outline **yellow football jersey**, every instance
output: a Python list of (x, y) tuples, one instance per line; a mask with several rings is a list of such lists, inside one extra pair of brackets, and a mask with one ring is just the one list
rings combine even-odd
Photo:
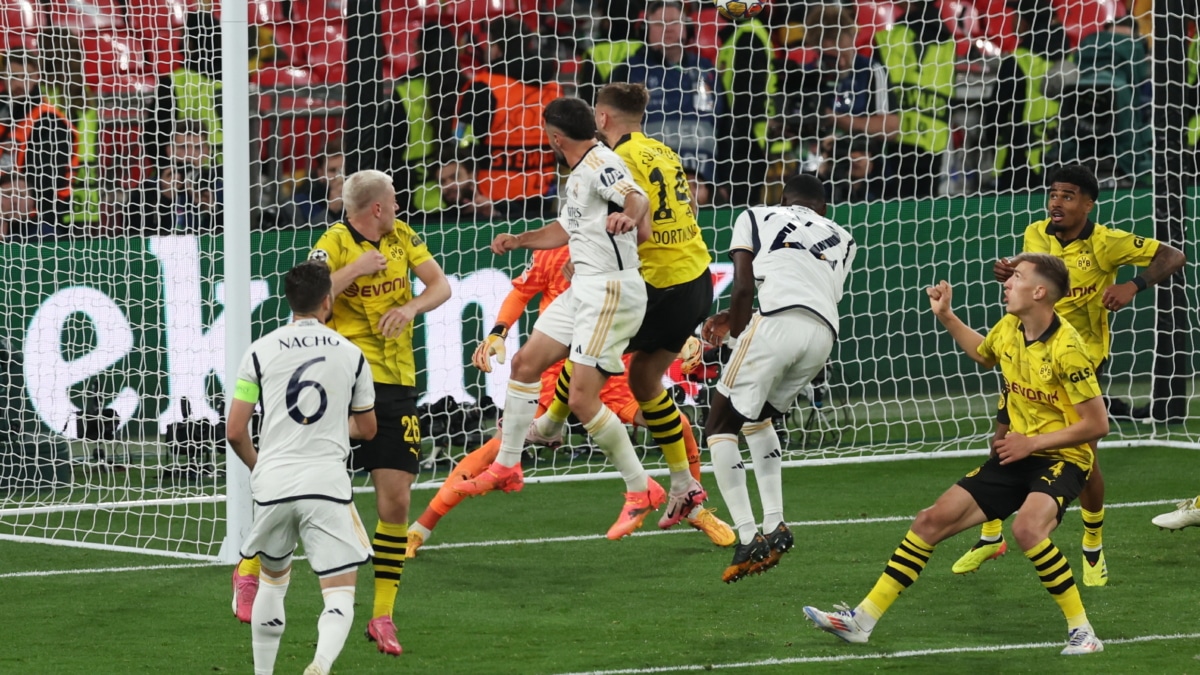
[[(1073, 406), (1101, 395), (1092, 360), (1078, 332), (1058, 315), (1048, 329), (1036, 340), (1026, 341), (1020, 320), (1014, 315), (1007, 314), (989, 332), (977, 350), (980, 355), (998, 362), (1006, 384), (1008, 407), (1012, 431), (1028, 436), (1034, 436), (1059, 430), (1081, 420)], [(1072, 447), (1037, 452), (1033, 455), (1068, 461), (1087, 471), (1093, 463), (1093, 454), (1087, 443)]]
[(1122, 265), (1148, 266), (1161, 245), (1157, 240), (1110, 228), (1089, 221), (1078, 238), (1064, 245), (1049, 231), (1050, 223), (1049, 219), (1033, 223), (1025, 231), (1023, 251), (1051, 254), (1063, 260), (1069, 272), (1071, 292), (1057, 303), (1055, 308), (1079, 333), (1085, 343), (1094, 363), (1098, 364), (1109, 355), (1110, 343), (1109, 311), (1102, 304), (1104, 290), (1115, 282), (1117, 271)]
[(614, 149), (630, 170), (636, 182), (649, 196), (652, 236), (640, 245), (638, 250), (644, 280), (657, 289), (693, 281), (706, 271), (712, 260), (692, 207), (690, 189), (679, 156), (666, 145), (641, 133), (623, 136)]
[(336, 271), (373, 249), (379, 250), (388, 260), (387, 270), (356, 278), (334, 301), (332, 318), (327, 325), (349, 339), (361, 349), (369, 363), (376, 383), (416, 386), (416, 370), (412, 344), (413, 324), (409, 324), (399, 336), (387, 340), (378, 329), (380, 318), (390, 309), (406, 304), (413, 296), (409, 271), (432, 258), (427, 247), (416, 233), (404, 222), (396, 220), (394, 230), (377, 242), (370, 241), (344, 222), (337, 223), (323, 234), (310, 254), (310, 259), (324, 260), (332, 271)]

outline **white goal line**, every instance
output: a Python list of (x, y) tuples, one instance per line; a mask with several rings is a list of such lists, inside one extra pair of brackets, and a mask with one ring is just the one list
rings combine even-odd
[[(786, 460), (781, 463), (781, 468), (794, 468), (931, 459), (946, 459), (985, 456), (989, 454), (990, 448), (970, 448), (972, 449), (917, 452), (895, 452), (883, 454), (859, 456)], [(1102, 450), (1144, 447), (1156, 447), (1191, 450), (1200, 450), (1200, 443), (1162, 439), (1128, 439), (1101, 443)], [(617, 479), (621, 476), (613, 470), (599, 473), (581, 474), (567, 474), (547, 476), (526, 476), (523, 482), (530, 484)], [(444, 481), (424, 481), (413, 484), (412, 490), (439, 489)], [(647, 474), (653, 476), (668, 476), (670, 471), (665, 468), (647, 469)], [(374, 493), (374, 486), (368, 485), (353, 488), (355, 493)], [(711, 467), (703, 465), (701, 472), (712, 473)], [(748, 470), (753, 468), (753, 461), (748, 459), (745, 463)]]
[[(211, 556), (174, 552), (156, 552), (150, 555), (205, 561), (194, 563), (164, 564), (81, 569), (43, 570), (0, 573), (0, 579), (85, 574), (91, 574), (198, 568), (225, 565)], [(421, 550), (427, 551), (521, 545), (567, 543), (606, 540), (605, 534), (593, 534), (535, 538), (455, 542), (424, 545)], [(909, 515), (888, 516), (822, 520), (788, 521), (788, 525), (794, 528), (838, 526), (912, 521), (915, 516)], [(145, 556), (148, 551), (141, 549), (72, 542), (61, 542), (10, 535), (0, 535), (0, 540), (111, 550), (119, 550)], [(1115, 509), (1170, 505), (1177, 504), (1181, 499), (1157, 500), (1107, 504), (1105, 509)], [(701, 535), (693, 530), (684, 527), (667, 530), (651, 530), (635, 532), (632, 537), (645, 537), (678, 534)], [(1077, 511), (1079, 506), (1071, 506), (1068, 510)], [(303, 555), (294, 559), (304, 559)]]
[[(926, 649), (864, 654), (842, 654), (838, 655), (763, 659), (758, 661), (695, 665), (683, 665), (573, 672), (560, 675), (648, 675), (660, 673), (726, 670), (818, 663), (835, 663), (855, 661), (882, 660), (967, 653), (989, 653), (1022, 650), (1062, 648), (1064, 642), (1051, 642), (1012, 643), (1008, 644)], [(1200, 639), (1200, 633), (1147, 635), (1103, 640), (1105, 645), (1118, 645), (1175, 640)]]

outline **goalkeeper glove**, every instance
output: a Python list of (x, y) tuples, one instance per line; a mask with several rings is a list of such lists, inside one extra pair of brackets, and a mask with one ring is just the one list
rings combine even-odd
[(681, 361), (681, 372), (686, 375), (695, 371), (701, 364), (703, 357), (703, 346), (699, 339), (694, 336), (690, 336), (680, 352), (678, 357)]
[(504, 364), (506, 357), (506, 349), (504, 341), (507, 334), (507, 328), (497, 324), (479, 345), (473, 355), (472, 362), (477, 368), (486, 373), (490, 373), (492, 369), (490, 358), (495, 355), (497, 363)]

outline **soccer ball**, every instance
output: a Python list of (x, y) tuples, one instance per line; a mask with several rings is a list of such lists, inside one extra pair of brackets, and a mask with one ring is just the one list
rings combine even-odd
[(760, 14), (763, 10), (765, 6), (764, 0), (716, 0), (719, 14), (727, 19), (735, 21), (752, 18)]

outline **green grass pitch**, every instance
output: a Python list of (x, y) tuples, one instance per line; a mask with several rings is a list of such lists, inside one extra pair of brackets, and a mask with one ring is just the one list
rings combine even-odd
[[(1107, 588), (1080, 588), (1090, 617), (1107, 648), (1103, 654), (1068, 658), (1057, 655), (1067, 633), (1060, 613), (1019, 551), (985, 565), (976, 575), (954, 576), (948, 569), (976, 534), (969, 531), (939, 546), (924, 574), (881, 621), (869, 645), (848, 645), (810, 627), (799, 608), (857, 602), (873, 583), (903, 535), (909, 518), (980, 460), (967, 458), (794, 468), (783, 472), (788, 521), (795, 523), (796, 547), (774, 571), (727, 586), (719, 578), (731, 555), (689, 529), (660, 534), (649, 521), (643, 535), (612, 543), (602, 537), (619, 507), (621, 486), (617, 480), (530, 485), (520, 494), (490, 496), (466, 502), (440, 525), (425, 551), (407, 564), (395, 616), (405, 653), (398, 660), (378, 654), (362, 635), (373, 595), (369, 567), (360, 574), (355, 624), (335, 673), (545, 674), (608, 671), (658, 673), (713, 669), (772, 675), (799, 672), (930, 672), (1200, 673), (1199, 529), (1170, 535), (1151, 526), (1149, 518), (1173, 506), (1143, 503), (1194, 496), (1200, 490), (1199, 453), (1190, 450), (1141, 448), (1102, 451), (1109, 503), (1104, 538), (1111, 578)], [(229, 615), (229, 569), (147, 556), (0, 541), (0, 673), (252, 673), (249, 629)], [(300, 673), (312, 657), (320, 599), (316, 578), (298, 561), (288, 597), (287, 627), (277, 664), (278, 673)], [(1079, 574), (1081, 524), (1074, 510), (1053, 538)], [(372, 495), (360, 495), (359, 508), (368, 524), (375, 520)], [(93, 570), (146, 565), (184, 566), (138, 571)], [(413, 497), (416, 514), (434, 494), (423, 490)], [(68, 575), (26, 576), (26, 571), (76, 570)], [(712, 476), (705, 476), (716, 506), (722, 506)]]

